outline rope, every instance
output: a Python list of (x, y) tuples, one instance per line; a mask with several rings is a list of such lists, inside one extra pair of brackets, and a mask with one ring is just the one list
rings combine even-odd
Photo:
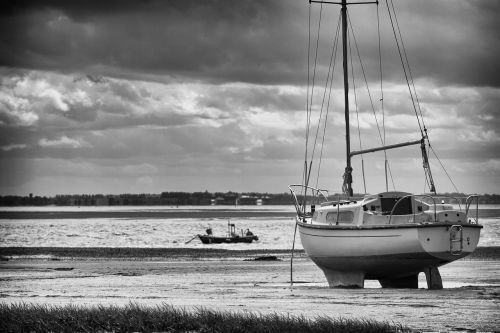
[(294, 257), (295, 243), (297, 228), (297, 220), (295, 224), (294, 235), (293, 240), (291, 253), (290, 268), (290, 287), (293, 287), (293, 261)]

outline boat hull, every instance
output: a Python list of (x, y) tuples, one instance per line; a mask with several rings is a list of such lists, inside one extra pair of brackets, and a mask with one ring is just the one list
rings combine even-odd
[[(368, 226), (344, 226), (309, 224), (298, 221), (299, 231), (304, 249), (313, 262), (322, 269), (331, 287), (363, 287), (364, 279), (375, 279), (388, 286), (398, 285), (397, 281), (403, 281), (411, 277), (411, 283), (403, 283), (402, 286), (415, 287), (416, 278), (420, 272), (425, 272), (466, 256), (473, 252), (478, 243), (481, 226), (477, 225), (464, 224), (460, 226), (442, 223)], [(459, 230), (460, 236), (456, 237)]]
[(259, 239), (255, 236), (243, 236), (229, 237), (202, 235), (198, 235), (199, 239), (201, 240), (203, 244), (211, 244), (232, 243), (251, 243), (254, 241), (252, 240), (257, 240)]

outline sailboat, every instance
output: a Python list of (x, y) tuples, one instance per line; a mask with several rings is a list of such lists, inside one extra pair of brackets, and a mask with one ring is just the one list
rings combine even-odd
[[(309, 3), (334, 4), (341, 7), (338, 31), (341, 31), (342, 40), (346, 154), (346, 164), (342, 187), (343, 195), (335, 200), (323, 189), (309, 185), (312, 163), (305, 162), (303, 182), (289, 186), (296, 210), (295, 233), (298, 229), (303, 247), (307, 255), (323, 272), (330, 287), (345, 287), (364, 288), (364, 280), (378, 280), (382, 288), (418, 288), (418, 275), (423, 272), (429, 289), (442, 289), (443, 285), (438, 267), (472, 254), (478, 244), (481, 227), (478, 217), (478, 195), (472, 195), (465, 198), (458, 198), (438, 196), (431, 173), (427, 150), (430, 145), (426, 128), (420, 131), (421, 136), (418, 140), (390, 145), (384, 143), (379, 147), (352, 151), (350, 144), (348, 46), (348, 6), (352, 4), (378, 4), (378, 2), (316, 1), (310, 0)], [(415, 145), (420, 146), (426, 183), (430, 189), (429, 193), (420, 194), (386, 189), (379, 193), (355, 198), (352, 186), (353, 171), (351, 160), (355, 156)], [(385, 178), (387, 183), (387, 160)], [(308, 113), (311, 106), (308, 99)]]

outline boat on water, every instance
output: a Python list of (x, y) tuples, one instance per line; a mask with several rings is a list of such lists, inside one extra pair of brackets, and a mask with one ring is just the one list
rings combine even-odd
[(204, 244), (210, 244), (233, 243), (251, 243), (258, 240), (258, 237), (252, 233), (249, 229), (244, 230), (246, 231), (241, 230), (240, 235), (236, 231), (235, 224), (228, 222), (228, 227), (226, 235), (222, 236), (214, 236), (212, 230), (209, 226), (206, 231), (206, 235), (198, 234), (197, 236), (202, 242)]
[[(288, 186), (294, 198), (296, 213), (296, 224), (304, 250), (309, 257), (323, 272), (330, 287), (363, 287), (366, 279), (379, 281), (383, 288), (418, 288), (418, 275), (425, 272), (428, 289), (442, 289), (442, 281), (438, 267), (467, 256), (475, 250), (479, 240), (481, 227), (478, 217), (478, 196), (474, 194), (463, 199), (437, 195), (428, 159), (429, 140), (425, 126), (420, 128), (420, 138), (413, 141), (388, 145), (383, 139), (380, 147), (351, 151), (349, 113), (349, 50), (355, 42), (348, 42), (348, 24), (352, 24), (348, 18), (347, 9), (350, 4), (379, 4), (375, 2), (350, 3), (345, 0), (337, 2), (310, 0), (309, 5), (316, 3), (340, 5), (341, 9), (338, 28), (342, 37), (343, 75), (346, 152), (346, 164), (342, 187), (342, 194), (335, 197), (329, 196), (328, 191), (309, 185), (313, 158), (308, 162), (306, 137), (306, 156), (302, 183)], [(418, 194), (388, 189), (387, 173), (388, 165), (386, 150), (416, 145), (420, 146), (425, 182), (430, 192)], [(352, 157), (375, 152), (385, 152), (385, 189), (378, 194), (354, 196), (352, 187), (353, 179)], [(408, 86), (413, 101), (417, 95), (411, 79)], [(308, 118), (311, 112), (313, 87), (308, 95)], [(389, 15), (395, 15), (394, 7), (387, 4)], [(404, 68), (406, 59), (401, 58)]]

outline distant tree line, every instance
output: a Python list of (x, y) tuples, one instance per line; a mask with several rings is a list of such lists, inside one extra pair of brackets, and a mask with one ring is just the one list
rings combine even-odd
[[(10, 195), (4, 196), (0, 196), (0, 206), (47, 206), (51, 205), (60, 206), (115, 206), (168, 205), (172, 206), (195, 205), (293, 205), (293, 197), (287, 192), (276, 194), (253, 192), (247, 192), (239, 193), (230, 191), (228, 192), (206, 192), (163, 192), (160, 194), (125, 194), (113, 195), (95, 194), (91, 195), (85, 194), (57, 195), (52, 197), (42, 196), (37, 196), (30, 194), (27, 196), (16, 196)], [(456, 198), (462, 203), (465, 202), (466, 195), (462, 193), (443, 193), (443, 200), (447, 203), (457, 203)], [(479, 204), (500, 204), (500, 195), (496, 194), (485, 194), (480, 196)], [(328, 198), (333, 201), (340, 197), (336, 193)], [(363, 197), (363, 193), (355, 196), (358, 197)], [(303, 200), (299, 195), (299, 201)]]
[(225, 192), (219, 192), (211, 193), (207, 191), (203, 192), (163, 192), (160, 194), (124, 194), (114, 195), (94, 194), (90, 195), (86, 194), (58, 195), (51, 197), (43, 196), (35, 196), (31, 194), (28, 196), (16, 196), (10, 195), (4, 196), (0, 196), (0, 206), (47, 206), (51, 205), (60, 206), (123, 206), (131, 205), (135, 206), (148, 205), (172, 205), (176, 206), (189, 205), (291, 205), (293, 199), (289, 193), (274, 194), (251, 192), (247, 193)]

